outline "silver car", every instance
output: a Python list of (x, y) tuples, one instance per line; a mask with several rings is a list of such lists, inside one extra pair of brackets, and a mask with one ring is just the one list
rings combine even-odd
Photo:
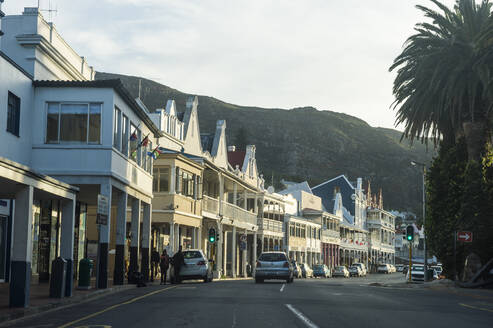
[(266, 279), (279, 279), (286, 280), (287, 283), (291, 283), (294, 279), (293, 274), (293, 267), (289, 260), (284, 252), (263, 252), (258, 259), (256, 264), (257, 264), (255, 271), (255, 283), (262, 283)]
[(210, 282), (213, 280), (212, 263), (209, 263), (202, 250), (194, 249), (188, 249), (183, 252), (185, 265), (180, 268), (179, 276), (179, 280), (176, 280), (174, 276), (174, 271), (171, 267), (170, 273), (170, 277), (171, 281), (177, 281), (193, 279), (200, 279), (205, 282)]

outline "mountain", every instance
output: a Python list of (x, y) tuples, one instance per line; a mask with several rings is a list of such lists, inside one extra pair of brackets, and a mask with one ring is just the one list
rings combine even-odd
[[(353, 182), (358, 177), (371, 181), (372, 192), (376, 193), (379, 188), (383, 189), (384, 208), (421, 213), (422, 177), (419, 169), (410, 165), (412, 160), (428, 164), (432, 159), (433, 151), (420, 144), (409, 145), (407, 141), (400, 142), (401, 132), (390, 129), (372, 127), (363, 120), (346, 114), (306, 107), (287, 110), (240, 106), (224, 102), (209, 96), (199, 96), (199, 106), (198, 111), (201, 133), (214, 132), (217, 119), (226, 120), (228, 144), (255, 144), (257, 151), (257, 162), (268, 186), (273, 181), (276, 189), (280, 187), (280, 180), (307, 181), (313, 186), (344, 173)], [(186, 99), (190, 95), (152, 81), (138, 77), (98, 72), (95, 79), (104, 79), (119, 78), (132, 95), (136, 97), (139, 93), (139, 79), (141, 83), (141, 99), (150, 110), (165, 107), (167, 99), (175, 99), (179, 111), (184, 109)]]

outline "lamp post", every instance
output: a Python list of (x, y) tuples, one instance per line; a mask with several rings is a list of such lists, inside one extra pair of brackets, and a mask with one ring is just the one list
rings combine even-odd
[(424, 242), (424, 279), (426, 282), (428, 278), (427, 275), (427, 256), (426, 239), (425, 222), (426, 224), (425, 207), (426, 202), (425, 193), (425, 184), (426, 168), (426, 164), (415, 161), (411, 161), (411, 165), (416, 166), (421, 166), (422, 168), (422, 184), (423, 188), (422, 203), (423, 222)]

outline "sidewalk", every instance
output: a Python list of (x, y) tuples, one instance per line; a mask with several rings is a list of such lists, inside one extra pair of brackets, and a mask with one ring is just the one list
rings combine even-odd
[(9, 308), (9, 283), (4, 283), (0, 284), (0, 326), (7, 321), (9, 321), (43, 312), (56, 308), (95, 299), (101, 297), (124, 290), (136, 288), (136, 285), (122, 285), (112, 286), (112, 280), (109, 281), (109, 287), (106, 289), (95, 289), (95, 279), (91, 280), (92, 288), (89, 290), (83, 290), (73, 289), (73, 296), (68, 298), (49, 298), (49, 283), (33, 284), (30, 287), (30, 300), (28, 308)]

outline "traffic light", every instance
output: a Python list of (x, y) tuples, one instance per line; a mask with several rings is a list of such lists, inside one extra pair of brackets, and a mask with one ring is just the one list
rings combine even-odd
[(215, 229), (214, 228), (210, 228), (209, 231), (209, 242), (211, 243), (215, 243), (217, 238)]
[(414, 227), (411, 225), (410, 225), (406, 227), (406, 239), (408, 242), (412, 242), (414, 238)]

